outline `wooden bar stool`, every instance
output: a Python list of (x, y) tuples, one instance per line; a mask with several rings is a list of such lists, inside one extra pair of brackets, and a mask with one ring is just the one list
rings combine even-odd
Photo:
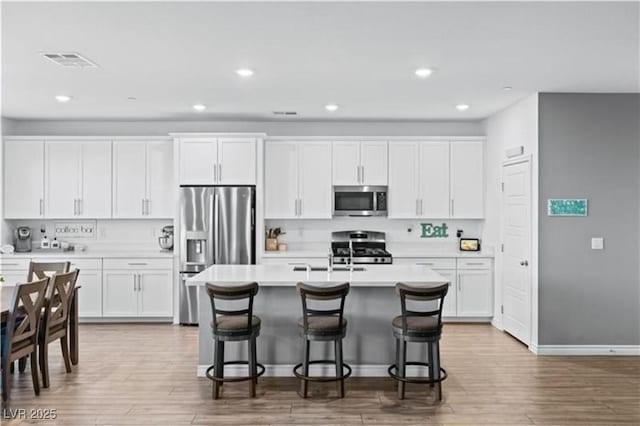
[[(442, 330), (442, 307), (449, 287), (449, 283), (435, 287), (425, 287), (409, 286), (398, 282), (396, 286), (396, 293), (400, 296), (402, 315), (394, 318), (392, 322), (394, 336), (396, 340), (396, 364), (390, 366), (388, 370), (389, 375), (398, 382), (398, 399), (404, 399), (405, 393), (405, 383), (415, 383), (428, 384), (432, 387), (437, 384), (438, 401), (442, 399), (442, 393), (441, 382), (445, 380), (447, 376), (446, 371), (440, 367), (440, 361), (439, 342)], [(427, 343), (429, 362), (407, 362), (406, 357), (407, 342)], [(429, 372), (429, 378), (415, 377), (409, 379), (406, 375), (406, 365), (427, 367)], [(428, 310), (415, 311), (407, 309), (407, 300), (417, 303), (424, 302)], [(437, 308), (433, 309), (433, 304), (437, 304)]]
[[(259, 317), (253, 315), (253, 300), (258, 291), (258, 283), (251, 283), (246, 285), (236, 286), (219, 286), (207, 283), (207, 292), (210, 298), (213, 318), (211, 324), (215, 346), (214, 364), (207, 369), (206, 376), (213, 381), (212, 397), (217, 400), (220, 395), (220, 387), (226, 382), (250, 381), (250, 397), (255, 397), (258, 377), (264, 374), (265, 369), (263, 365), (257, 362), (257, 348), (256, 341), (260, 331), (261, 321)], [(224, 361), (224, 350), (225, 342), (232, 341), (244, 341), (248, 341), (248, 360)], [(248, 365), (248, 376), (224, 378), (224, 365)], [(221, 309), (215, 305), (217, 299), (227, 301), (238, 301), (247, 299), (247, 308), (234, 310), (228, 309)]]
[[(344, 380), (350, 376), (352, 372), (351, 367), (343, 362), (342, 340), (346, 334), (347, 321), (344, 317), (344, 303), (350, 288), (349, 283), (331, 287), (319, 287), (298, 283), (297, 288), (302, 300), (303, 317), (298, 320), (304, 342), (303, 362), (295, 366), (293, 370), (295, 376), (302, 380), (301, 397), (307, 398), (309, 381), (320, 382), (327, 382), (336, 381), (338, 385), (338, 393), (340, 398), (344, 398)], [(334, 341), (335, 347), (335, 360), (316, 360), (310, 361), (310, 341)], [(336, 377), (327, 377), (309, 376), (309, 364), (335, 364)], [(339, 300), (339, 308), (309, 308), (308, 300), (320, 302)], [(302, 369), (302, 373), (298, 370)]]

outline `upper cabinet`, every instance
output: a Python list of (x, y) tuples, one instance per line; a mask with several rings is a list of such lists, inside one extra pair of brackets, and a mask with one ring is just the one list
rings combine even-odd
[(303, 218), (316, 219), (331, 218), (332, 213), (331, 158), (331, 143), (322, 141), (291, 142), (287, 141), (272, 141), (265, 144), (265, 218)]
[(481, 141), (455, 141), (451, 143), (451, 183), (450, 187), (451, 195), (451, 218), (477, 219), (484, 217), (484, 210), (483, 206), (484, 194), (484, 186), (483, 145)]
[(180, 169), (179, 174), (180, 185), (256, 185), (256, 138), (222, 137), (220, 138), (182, 138), (179, 142)]
[(386, 141), (341, 141), (333, 143), (333, 185), (353, 185), (386, 186), (388, 183), (388, 177), (387, 172), (388, 168), (387, 153), (388, 145)]
[(174, 216), (175, 207), (173, 185), (173, 146), (171, 141), (115, 141), (113, 145), (113, 218), (170, 218)]
[(111, 218), (111, 141), (53, 141), (45, 143), (45, 217), (50, 218), (73, 218), (77, 217), (94, 218)]
[(4, 140), (4, 218), (11, 219), (36, 219), (44, 217), (44, 142), (28, 140)]

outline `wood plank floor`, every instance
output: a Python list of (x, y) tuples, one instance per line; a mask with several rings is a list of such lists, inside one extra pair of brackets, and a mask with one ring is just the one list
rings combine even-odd
[(253, 400), (247, 399), (248, 383), (233, 383), (224, 385), (223, 400), (212, 401), (209, 380), (195, 377), (197, 354), (197, 328), (165, 325), (80, 325), (80, 363), (71, 374), (65, 374), (58, 345), (50, 345), (51, 387), (34, 396), (29, 371), (13, 375), (12, 402), (4, 407), (2, 425), (38, 423), (34, 420), (9, 420), (9, 409), (46, 409), (57, 409), (56, 420), (42, 420), (43, 424), (113, 425), (250, 424), (373, 424), (377, 425), (420, 424), (551, 425), (640, 424), (640, 357), (537, 357), (509, 336), (487, 325), (447, 324), (442, 343), (443, 364), (450, 376), (444, 383), (443, 402), (438, 404), (429, 388), (409, 385), (405, 401), (397, 401), (394, 382), (386, 378), (373, 379), (353, 378), (347, 381), (347, 397), (342, 400), (335, 398), (335, 384), (311, 385), (311, 399), (303, 400), (297, 396), (297, 380), (285, 378), (262, 378), (258, 387), (258, 397)]

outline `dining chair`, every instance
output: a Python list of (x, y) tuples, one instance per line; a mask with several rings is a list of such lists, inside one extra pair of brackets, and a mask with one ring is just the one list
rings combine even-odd
[(6, 326), (2, 329), (1, 354), (2, 382), (2, 395), (3, 401), (9, 400), (10, 392), (10, 367), (14, 360), (29, 356), (31, 363), (31, 373), (35, 395), (39, 395), (40, 389), (38, 375), (37, 352), (40, 320), (49, 278), (47, 277), (36, 281), (16, 285), (14, 289)]
[(50, 280), (44, 306), (45, 307), (41, 322), (39, 340), (39, 359), (43, 382), (43, 387), (48, 389), (49, 385), (48, 354), (48, 347), (50, 343), (56, 340), (60, 341), (61, 349), (66, 371), (68, 374), (72, 371), (69, 351), (68, 338), (68, 324), (72, 300), (79, 271), (80, 270), (76, 269), (70, 272), (53, 275)]

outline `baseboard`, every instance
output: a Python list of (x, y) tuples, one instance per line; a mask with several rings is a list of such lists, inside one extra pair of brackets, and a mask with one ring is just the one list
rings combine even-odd
[(81, 324), (99, 324), (130, 323), (160, 323), (171, 324), (173, 319), (170, 317), (80, 317), (77, 321)]
[(492, 323), (492, 317), (443, 317), (442, 319), (443, 323)]
[(640, 345), (531, 345), (530, 350), (537, 355), (560, 356), (600, 356), (604, 355), (611, 356), (640, 356)]
[(504, 331), (502, 324), (502, 321), (496, 317), (494, 317), (491, 321), (491, 325), (495, 328), (501, 331)]
[[(352, 365), (352, 377), (388, 377), (388, 365)], [(281, 365), (265, 365), (265, 372), (264, 376), (271, 377), (294, 377), (293, 371), (294, 364), (285, 364)], [(325, 366), (312, 366), (310, 369), (310, 375), (325, 375), (329, 376), (335, 374), (335, 367), (331, 365)], [(247, 366), (232, 366), (225, 367), (224, 375), (230, 377), (247, 375)], [(197, 365), (197, 377), (204, 377), (207, 369), (210, 365)]]

